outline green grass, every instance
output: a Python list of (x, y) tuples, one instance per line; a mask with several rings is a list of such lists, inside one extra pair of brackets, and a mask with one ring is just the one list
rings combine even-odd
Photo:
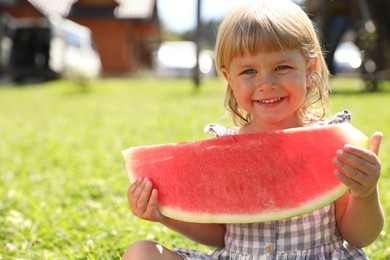
[[(66, 81), (60, 81), (24, 87), (0, 87), (0, 259), (119, 259), (128, 245), (140, 239), (155, 239), (169, 247), (189, 247), (205, 250), (209, 248), (197, 245), (158, 224), (142, 221), (131, 215), (127, 203), (126, 191), (129, 185), (120, 151), (130, 146), (195, 140), (210, 138), (202, 132), (204, 124), (218, 122), (230, 126), (229, 120), (224, 118), (223, 99), (223, 84), (217, 80), (204, 82), (199, 91), (194, 91), (191, 81), (183, 80), (170, 81), (111, 79), (104, 79), (83, 88)], [(377, 93), (360, 92), (362, 85), (358, 80), (332, 80), (335, 91), (332, 95), (333, 110), (350, 109), (353, 114), (353, 124), (368, 135), (379, 129), (385, 136), (381, 149), (381, 158), (383, 162), (383, 175), (380, 181), (381, 198), (386, 214), (390, 213), (390, 196), (387, 192), (390, 188), (390, 138), (390, 92), (385, 89)], [(387, 223), (382, 233), (375, 243), (365, 249), (372, 259), (383, 259), (390, 257), (389, 226)]]

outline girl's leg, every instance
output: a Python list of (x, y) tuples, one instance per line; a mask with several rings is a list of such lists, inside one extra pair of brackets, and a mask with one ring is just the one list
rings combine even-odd
[(123, 256), (122, 260), (184, 260), (181, 256), (157, 243), (150, 241), (142, 240), (144, 241), (139, 241), (131, 245), (127, 250)]

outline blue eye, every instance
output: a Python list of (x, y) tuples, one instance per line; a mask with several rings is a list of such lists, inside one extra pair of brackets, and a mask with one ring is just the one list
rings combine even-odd
[(248, 69), (244, 71), (243, 74), (255, 74), (256, 72), (256, 70), (252, 69)]
[(285, 65), (280, 65), (282, 66), (277, 66), (275, 70), (275, 71), (284, 70), (290, 68), (289, 66)]

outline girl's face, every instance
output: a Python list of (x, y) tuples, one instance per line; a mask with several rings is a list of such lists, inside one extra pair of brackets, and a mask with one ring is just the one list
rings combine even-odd
[(298, 51), (290, 50), (265, 53), (259, 53), (253, 56), (249, 55), (237, 57), (232, 60), (229, 68), (221, 70), (222, 74), (229, 83), (232, 88), (235, 97), (240, 107), (253, 116), (253, 120), (249, 124), (242, 128), (243, 132), (250, 133), (265, 130), (271, 130), (282, 129), (301, 126), (299, 115), (299, 110), (304, 102), (307, 88), (311, 86), (310, 73), (315, 68), (315, 62), (306, 63), (304, 58)]

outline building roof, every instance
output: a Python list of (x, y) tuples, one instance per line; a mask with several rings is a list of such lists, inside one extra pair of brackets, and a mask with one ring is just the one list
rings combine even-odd
[(136, 0), (115, 0), (119, 3), (119, 7), (115, 10), (115, 16), (119, 18), (126, 18), (141, 19), (148, 18), (152, 17), (154, 9), (155, 1), (157, 0), (142, 0), (144, 1)]
[(56, 14), (61, 15), (59, 16), (65, 17), (67, 16), (73, 3), (77, 1), (78, 0), (28, 0), (33, 6), (43, 14), (47, 16), (49, 15)]
[[(115, 0), (119, 5), (114, 11), (113, 15), (117, 18), (122, 19), (146, 19), (152, 17), (156, 0)], [(79, 0), (28, 0), (33, 6), (43, 14), (47, 16), (53, 14), (57, 14), (63, 17), (67, 17), (71, 9), (72, 5)]]

